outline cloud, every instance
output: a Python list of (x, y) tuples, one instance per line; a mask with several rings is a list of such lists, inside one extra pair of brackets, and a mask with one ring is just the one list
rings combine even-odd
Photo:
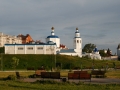
[(16, 35), (21, 34), (19, 33), (26, 34), (30, 34), (33, 38), (35, 40), (41, 39), (45, 41), (44, 38), (51, 34), (51, 27), (54, 26), (55, 28), (55, 34), (59, 36), (61, 40), (61, 44), (62, 43), (72, 48), (73, 47), (73, 43), (74, 33), (77, 26), (83, 40), (83, 44), (90, 42), (90, 43), (94, 43), (100, 45), (104, 47), (107, 47), (106, 43), (107, 44), (112, 44), (112, 46), (116, 47), (119, 39), (120, 38), (119, 34), (120, 24), (120, 10), (119, 12), (120, 4), (120, 0), (114, 0), (116, 1), (110, 0), (60, 0), (12, 0), (1, 0), (0, 3), (0, 13), (1, 11), (0, 18), (0, 28), (1, 32), (3, 32), (7, 34)]

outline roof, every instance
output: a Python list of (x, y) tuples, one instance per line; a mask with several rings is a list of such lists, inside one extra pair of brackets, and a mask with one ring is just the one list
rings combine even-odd
[(79, 33), (77, 30), (75, 33)]
[(56, 43), (32, 43), (30, 44), (5, 44), (5, 46), (9, 46), (20, 45), (56, 45)]
[(59, 53), (77, 53), (73, 50), (75, 49), (61, 49)]
[(94, 50), (94, 52), (98, 52), (97, 46)]
[(59, 37), (55, 35), (51, 35), (46, 38), (59, 38)]
[(118, 49), (120, 49), (120, 43), (117, 48)]
[(21, 37), (23, 39), (21, 40), (25, 40), (28, 36), (31, 36), (29, 34), (23, 35), (21, 34), (16, 37)]

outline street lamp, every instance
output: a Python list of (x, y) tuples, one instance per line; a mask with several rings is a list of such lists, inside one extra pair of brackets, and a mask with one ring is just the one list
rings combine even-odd
[[(51, 54), (51, 55), (54, 54), (54, 67), (56, 70), (56, 47), (52, 45), (50, 46)], [(53, 58), (52, 57), (52, 59), (53, 59)]]
[(56, 52), (55, 54), (55, 70), (56, 68)]

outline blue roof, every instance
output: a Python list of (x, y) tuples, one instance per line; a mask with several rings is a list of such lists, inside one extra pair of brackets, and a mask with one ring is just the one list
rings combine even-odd
[(62, 49), (61, 48), (60, 53), (75, 53), (74, 49)]
[(76, 38), (82, 38), (80, 37), (73, 37)]
[(50, 42), (52, 43), (47, 42), (49, 43), (45, 43), (35, 44), (5, 44), (3, 45), (8, 46), (11, 45), (9, 46), (20, 45), (56, 45), (56, 43), (54, 43)]
[(59, 38), (59, 37), (55, 35), (51, 35), (46, 38)]
[(94, 52), (98, 52), (97, 47), (94, 49)]
[(78, 33), (80, 32), (76, 32), (74, 33)]

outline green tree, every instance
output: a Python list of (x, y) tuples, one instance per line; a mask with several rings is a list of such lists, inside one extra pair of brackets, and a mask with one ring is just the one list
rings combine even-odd
[(82, 50), (84, 52), (91, 53), (96, 46), (96, 45), (89, 43), (90, 44), (86, 44)]
[(4, 53), (4, 49), (6, 49), (4, 47), (0, 47), (0, 53)]
[(103, 50), (99, 50), (99, 54), (103, 57), (106, 57), (107, 55), (108, 54), (104, 52), (104, 48)]
[(112, 56), (110, 49), (108, 47), (107, 54), (108, 56)]
[(16, 67), (17, 67), (19, 63), (19, 59), (15, 57), (13, 57), (11, 63), (12, 68), (16, 69)]

